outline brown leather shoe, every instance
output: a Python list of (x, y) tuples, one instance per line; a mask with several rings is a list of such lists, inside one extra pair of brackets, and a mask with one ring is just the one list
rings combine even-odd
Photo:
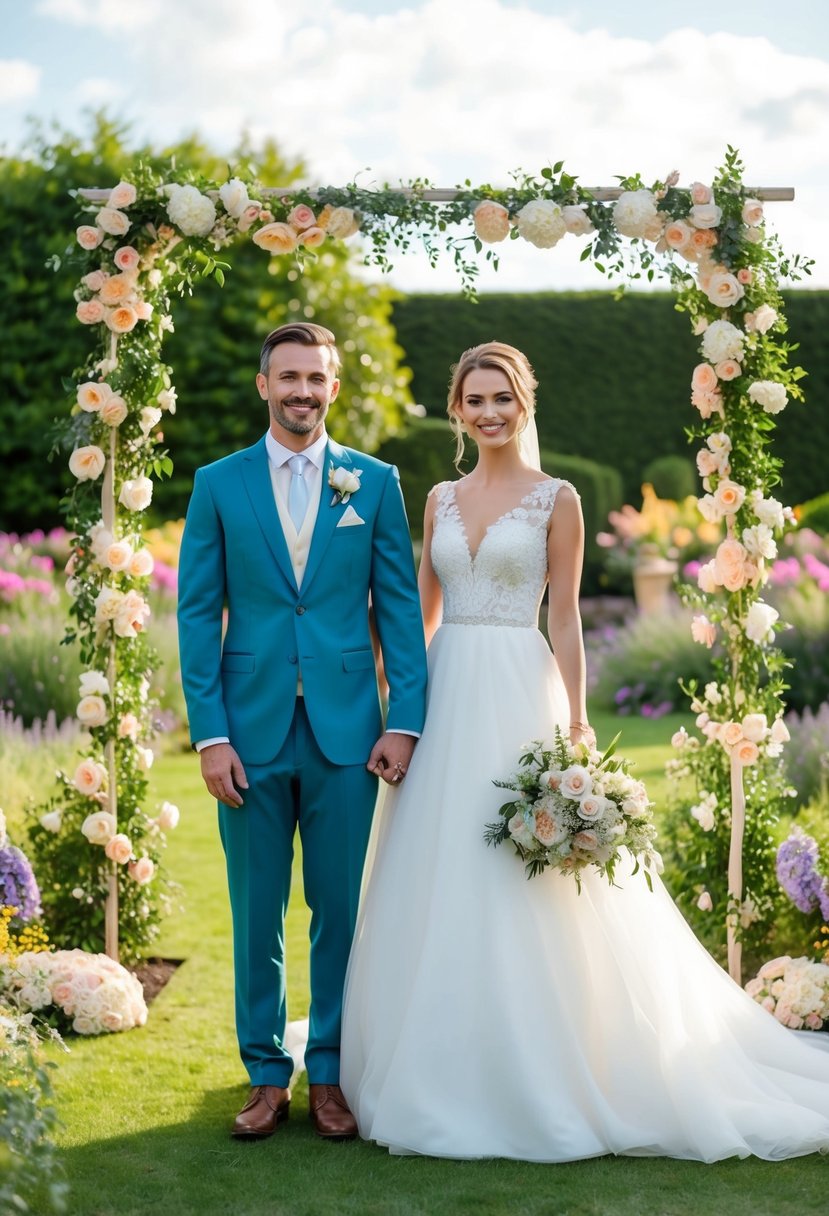
[(261, 1085), (253, 1088), (245, 1105), (236, 1117), (232, 1132), (233, 1137), (239, 1139), (259, 1139), (271, 1136), (276, 1130), (278, 1124), (288, 1118), (291, 1096), (288, 1089), (270, 1085)]
[(318, 1135), (329, 1140), (348, 1140), (356, 1138), (358, 1133), (357, 1124), (338, 1085), (309, 1085), (310, 1115)]

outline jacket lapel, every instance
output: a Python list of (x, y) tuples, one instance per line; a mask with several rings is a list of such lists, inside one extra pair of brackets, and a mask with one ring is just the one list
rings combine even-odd
[(329, 470), (332, 465), (350, 467), (353, 462), (348, 452), (333, 440), (329, 440), (322, 472), (321, 495), (308, 560), (303, 578), (303, 589), (307, 588), (319, 567), (344, 509), (343, 504), (332, 505), (333, 492), (328, 484)]
[(271, 480), (266, 446), (264, 438), (246, 452), (242, 468), (244, 484), (253, 510), (268, 546), (284, 576), (292, 588), (297, 592), (297, 586), (288, 549), (274, 499), (273, 486)]

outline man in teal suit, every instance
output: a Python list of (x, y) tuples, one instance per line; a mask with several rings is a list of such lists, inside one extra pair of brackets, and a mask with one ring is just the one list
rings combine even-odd
[[(342, 1139), (356, 1136), (356, 1125), (339, 1088), (339, 1041), (343, 989), (379, 775), (390, 784), (402, 780), (424, 720), (426, 681), (425, 651), (410, 538), (396, 469), (330, 441), (323, 421), (339, 387), (339, 357), (332, 332), (302, 322), (275, 329), (263, 344), (257, 388), (269, 407), (270, 428), (261, 441), (197, 471), (182, 543), (179, 576), (179, 627), (181, 667), (191, 732), (208, 790), (218, 800), (220, 833), (226, 856), (233, 924), (237, 1035), (253, 1091), (233, 1126), (236, 1137), (270, 1136), (288, 1112), (293, 1062), (283, 1043), (286, 1021), (284, 928), (296, 826), (302, 841), (305, 896), (311, 910), (311, 1009), (306, 1061), (312, 1117), (319, 1135)], [(369, 617), (372, 608), (389, 686), (387, 721), (382, 724)]]

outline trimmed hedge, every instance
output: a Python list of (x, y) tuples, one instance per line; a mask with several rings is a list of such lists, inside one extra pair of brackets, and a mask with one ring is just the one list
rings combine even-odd
[[(653, 460), (670, 455), (690, 457), (684, 429), (695, 417), (689, 403), (691, 373), (700, 357), (685, 314), (677, 313), (671, 293), (629, 292), (618, 300), (608, 291), (580, 293), (491, 294), (474, 304), (455, 295), (416, 295), (397, 300), (392, 318), (413, 374), (412, 393), (433, 416), (444, 412), (450, 367), (467, 347), (496, 338), (520, 347), (529, 357), (538, 376), (538, 425), (541, 447), (584, 457), (620, 471), (626, 500), (638, 504), (643, 469)], [(784, 463), (782, 497), (793, 505), (825, 492), (829, 478), (829, 346), (824, 339), (829, 326), (829, 292), (799, 290), (784, 294), (790, 341), (801, 345), (792, 358), (810, 373), (804, 384), (808, 404), (790, 403), (774, 444)]]

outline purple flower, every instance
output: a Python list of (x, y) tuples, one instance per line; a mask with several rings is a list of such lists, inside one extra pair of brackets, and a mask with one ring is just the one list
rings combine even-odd
[(776, 860), (777, 877), (786, 894), (801, 912), (810, 913), (819, 907), (824, 920), (829, 912), (829, 893), (825, 880), (817, 869), (819, 857), (817, 841), (795, 826), (790, 835), (779, 847)]
[(0, 905), (18, 908), (18, 917), (25, 922), (40, 915), (41, 911), (39, 890), (30, 863), (23, 853), (14, 846), (8, 845), (0, 849)]

